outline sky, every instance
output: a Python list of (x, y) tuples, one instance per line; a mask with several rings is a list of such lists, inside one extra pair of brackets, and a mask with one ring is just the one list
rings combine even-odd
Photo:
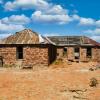
[(26, 29), (31, 29), (36, 32), (42, 35), (47, 36), (63, 35), (64, 36), (69, 35), (67, 36), (72, 35), (77, 36), (75, 35), (81, 36), (81, 35), (90, 37), (91, 38), (99, 42), (100, 42), (100, 0), (0, 0), (0, 38), (3, 38), (22, 30), (28, 28)]

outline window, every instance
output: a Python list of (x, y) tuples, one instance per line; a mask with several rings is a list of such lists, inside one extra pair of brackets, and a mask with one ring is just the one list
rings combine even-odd
[(87, 50), (87, 57), (91, 58), (92, 56), (92, 52), (91, 48), (88, 47)]
[(78, 48), (74, 48), (74, 51), (75, 59), (79, 59), (80, 53), (80, 49)]
[(63, 48), (63, 56), (67, 55), (67, 48)]
[(23, 47), (19, 46), (21, 47), (17, 47), (17, 59), (23, 59)]
[(78, 53), (79, 53), (79, 48), (75, 48), (74, 51)]

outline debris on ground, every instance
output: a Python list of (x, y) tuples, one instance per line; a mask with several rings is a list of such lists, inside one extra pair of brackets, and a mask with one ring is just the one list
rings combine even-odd
[(90, 85), (89, 83), (90, 87), (97, 87), (98, 83), (98, 80), (97, 79), (93, 77), (93, 78), (90, 79)]

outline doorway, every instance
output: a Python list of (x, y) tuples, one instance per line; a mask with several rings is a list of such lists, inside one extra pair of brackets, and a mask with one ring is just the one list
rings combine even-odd
[(66, 57), (67, 57), (67, 48), (65, 46), (63, 49), (63, 56)]
[(17, 53), (16, 51), (17, 56), (17, 59), (23, 59), (23, 47), (19, 46), (18, 48), (17, 46)]
[(80, 59), (80, 51), (79, 47), (75, 47), (74, 49), (74, 53), (75, 59)]
[(0, 56), (0, 67), (3, 67), (3, 58), (4, 57)]

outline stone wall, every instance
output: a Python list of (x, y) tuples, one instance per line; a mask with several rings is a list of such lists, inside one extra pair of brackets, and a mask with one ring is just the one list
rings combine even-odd
[(22, 66), (20, 67), (31, 65), (39, 65), (40, 67), (40, 65), (44, 66), (48, 66), (49, 62), (48, 64), (49, 60), (48, 62), (49, 58), (48, 60), (49, 56), (48, 55), (48, 47), (40, 47), (42, 46), (38, 47), (40, 46), (36, 47), (35, 46), (33, 47), (25, 47), (27, 46), (23, 47), (23, 59), (17, 59), (16, 54), (16, 47), (1, 47), (0, 50), (0, 56), (4, 57), (3, 58), (3, 65), (9, 65)]
[(100, 63), (100, 48), (92, 48), (92, 60), (95, 61), (99, 61)]
[(86, 54), (87, 54), (87, 49), (82, 47), (81, 49), (80, 47), (80, 61), (84, 61), (82, 62), (87, 61), (96, 61), (94, 62), (99, 61), (100, 61), (100, 49), (95, 47), (92, 48), (92, 57), (90, 58), (88, 58)]
[[(57, 53), (58, 57), (57, 55), (58, 60), (60, 58), (65, 58), (66, 56), (66, 59), (70, 60), (74, 60), (74, 47), (63, 47), (61, 48), (57, 48)], [(65, 53), (67, 53), (65, 57), (64, 54), (63, 56), (64, 50), (62, 49), (67, 48), (67, 52)]]
[(3, 47), (1, 48), (0, 49), (0, 56), (4, 57), (3, 58), (3, 64), (5, 64), (10, 65), (15, 64), (16, 60), (16, 47)]
[(27, 66), (36, 65), (41, 65), (48, 66), (48, 48), (36, 47), (24, 47), (23, 50), (23, 58), (24, 56), (23, 62), (23, 66)]
[(74, 60), (75, 56), (74, 58), (74, 47), (68, 47), (68, 60)]
[(64, 57), (63, 56), (63, 48), (57, 48), (57, 59)]
[(80, 61), (84, 61), (82, 62), (87, 61), (87, 57), (86, 56), (87, 51), (86, 48), (81, 47), (80, 50)]
[[(55, 54), (55, 57), (51, 59), (55, 59), (56, 55), (58, 54), (57, 58), (59, 58), (63, 57), (63, 47), (61, 48), (57, 48), (57, 53), (55, 49), (51, 51), (53, 52), (51, 53), (50, 54), (51, 50), (50, 48), (54, 48), (51, 46), (52, 47), (44, 46), (46, 47), (38, 46), (26, 46), (24, 47), (23, 48), (23, 59), (21, 60), (22, 62), (22, 66), (28, 66), (33, 65), (31, 66), (37, 65), (48, 66), (50, 63), (50, 61), (49, 61), (51, 57), (50, 55), (54, 56)], [(3, 63), (6, 64), (10, 65), (14, 65), (18, 64), (20, 60), (16, 59), (16, 47), (8, 47), (4, 46), (6, 47), (0, 47), (0, 56), (4, 57), (3, 58)], [(92, 48), (92, 56), (91, 61), (100, 61), (100, 48)], [(67, 54), (66, 59), (71, 60), (73, 60), (73, 62), (75, 58), (74, 55), (74, 47), (67, 47)], [(80, 61), (88, 61), (86, 54), (87, 53), (87, 49), (84, 47), (80, 47)]]
[[(83, 62), (94, 61), (100, 61), (100, 48), (98, 48), (92, 47), (92, 57), (91, 58), (87, 57), (87, 48), (85, 47), (80, 47), (80, 59), (79, 60)], [(74, 47), (67, 47), (67, 54), (66, 59), (71, 60), (75, 61), (73, 60), (75, 60), (74, 53)], [(58, 54), (57, 58), (64, 58), (63, 53), (63, 49), (64, 47), (60, 48), (57, 48), (57, 54)]]

